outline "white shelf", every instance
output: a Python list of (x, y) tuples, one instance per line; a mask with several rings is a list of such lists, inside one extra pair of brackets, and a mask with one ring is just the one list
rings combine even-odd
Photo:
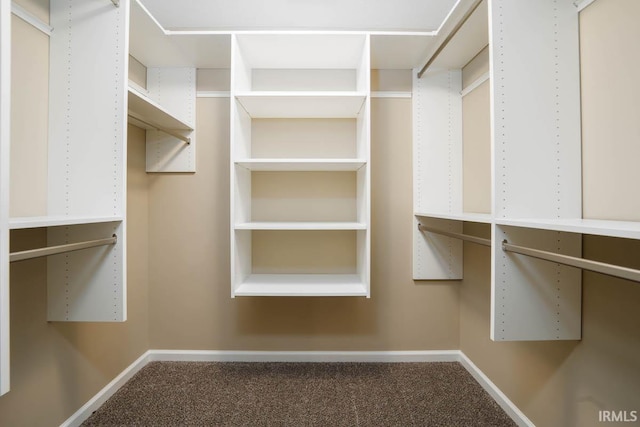
[(640, 239), (640, 222), (604, 220), (584, 219), (496, 219), (495, 224), (502, 225), (566, 232), (635, 239)]
[(11, 218), (9, 221), (9, 229), (23, 229), (47, 227), (65, 226), (72, 225), (90, 224), (114, 222), (118, 222), (123, 221), (123, 217), (119, 216), (106, 217), (66, 216), (41, 216), (37, 217), (21, 217)]
[(416, 212), (414, 215), (417, 217), (427, 217), (441, 219), (461, 221), (469, 222), (484, 223), (492, 223), (493, 218), (491, 214), (477, 213), (467, 213), (453, 214), (443, 213), (421, 212)]
[[(173, 130), (193, 131), (193, 126), (182, 120), (176, 117), (150, 98), (139, 92), (130, 86), (128, 92), (128, 112), (138, 118), (157, 127)], [(145, 128), (151, 128), (136, 121), (132, 124), (140, 125)]]
[(324, 222), (287, 221), (289, 222), (257, 222), (239, 223), (235, 225), (235, 230), (366, 230), (367, 226), (365, 223), (351, 222), (332, 222), (330, 221)]
[(249, 116), (253, 118), (354, 118), (359, 115), (367, 96), (366, 92), (346, 91), (326, 91), (322, 92), (312, 91), (261, 91), (250, 91), (246, 92), (237, 92), (235, 96)]
[(367, 288), (358, 275), (352, 274), (251, 274), (235, 291), (235, 296), (367, 296)]
[(238, 165), (253, 171), (356, 171), (366, 164), (366, 160), (362, 159), (271, 159), (259, 159), (251, 158), (249, 159), (241, 159), (234, 162)]

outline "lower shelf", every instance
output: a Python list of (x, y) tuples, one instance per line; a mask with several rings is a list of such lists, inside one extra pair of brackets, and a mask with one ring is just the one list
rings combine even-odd
[(357, 274), (252, 274), (234, 291), (235, 296), (367, 296), (367, 286)]

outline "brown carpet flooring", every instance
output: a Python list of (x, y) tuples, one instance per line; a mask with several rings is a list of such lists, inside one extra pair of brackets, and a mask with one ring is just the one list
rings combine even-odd
[(210, 363), (188, 362), (153, 362), (144, 367), (85, 422), (83, 426), (366, 426), (512, 426), (516, 425), (459, 363)]

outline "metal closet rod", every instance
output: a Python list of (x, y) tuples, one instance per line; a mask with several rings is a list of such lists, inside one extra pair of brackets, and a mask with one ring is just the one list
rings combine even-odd
[(474, 236), (464, 234), (460, 233), (451, 232), (419, 224), (417, 228), (421, 231), (426, 231), (466, 241), (486, 246), (491, 246), (491, 240)]
[[(502, 250), (506, 252), (511, 252), (565, 265), (637, 282), (640, 282), (640, 270), (633, 269), (612, 264), (600, 262), (572, 256), (510, 244), (505, 239), (502, 243)], [(487, 246), (491, 246), (491, 240), (463, 234), (451, 232), (419, 224), (418, 227), (420, 231), (426, 231)]]
[(624, 279), (640, 282), (640, 270), (637, 270), (625, 267), (562, 254), (546, 251), (510, 244), (506, 240), (502, 242), (502, 249), (506, 252), (511, 252), (544, 260), (553, 262), (603, 274)]
[(191, 138), (183, 135), (175, 131), (160, 127), (156, 125), (142, 119), (132, 114), (128, 114), (128, 117), (140, 122), (152, 128), (162, 132), (179, 139), (190, 145)]
[(456, 25), (453, 29), (442, 42), (423, 67), (418, 73), (416, 77), (421, 78), (426, 71), (453, 38), (460, 29), (466, 22), (475, 11), (478, 7), (481, 4), (482, 0), (476, 0), (474, 4), (467, 11), (463, 17)]
[(113, 237), (81, 242), (61, 245), (16, 252), (10, 254), (10, 262), (14, 262), (64, 253), (86, 249), (99, 246), (109, 245), (113, 245), (117, 243), (117, 237), (114, 233)]

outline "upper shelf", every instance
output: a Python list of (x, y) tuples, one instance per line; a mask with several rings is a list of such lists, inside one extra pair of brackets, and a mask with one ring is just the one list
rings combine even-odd
[(492, 218), (491, 214), (481, 213), (462, 213), (456, 214), (438, 213), (416, 212), (414, 215), (418, 217), (425, 217), (441, 219), (461, 221), (469, 222), (484, 223), (492, 223)]
[(9, 220), (9, 229), (23, 229), (49, 227), (88, 224), (114, 222), (118, 222), (124, 219), (121, 217), (105, 217), (69, 216), (36, 216), (32, 217), (14, 217)]
[(260, 92), (253, 91), (236, 93), (236, 98), (248, 114), (253, 118), (354, 118), (358, 116), (367, 96), (366, 92), (347, 91), (325, 92), (283, 92), (268, 91)]
[(356, 171), (366, 164), (366, 160), (360, 159), (291, 159), (279, 158), (275, 159), (271, 158), (266, 159), (260, 158), (249, 158), (247, 159), (241, 159), (234, 162), (238, 165), (253, 171)]
[(587, 219), (496, 219), (495, 223), (499, 225), (504, 225), (566, 232), (624, 238), (636, 239), (640, 239), (640, 222), (628, 221), (603, 220)]
[(193, 131), (193, 126), (173, 115), (153, 100), (129, 86), (128, 93), (128, 112), (136, 119), (141, 120), (158, 128), (161, 128), (174, 130)]

